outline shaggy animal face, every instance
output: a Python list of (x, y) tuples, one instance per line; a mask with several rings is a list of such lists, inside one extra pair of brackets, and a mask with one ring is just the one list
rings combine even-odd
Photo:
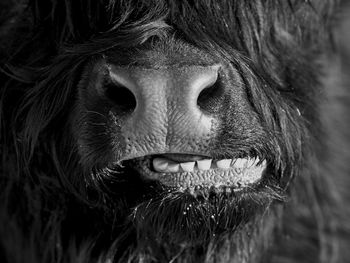
[[(0, 70), (4, 85), (0, 94), (0, 151), (3, 156), (0, 173), (0, 230), (0, 257), (3, 244), (15, 244), (38, 262), (113, 262), (262, 262), (289, 262), (289, 244), (294, 245), (294, 255), (318, 253), (327, 259), (334, 252), (323, 243), (329, 233), (335, 237), (334, 200), (332, 187), (319, 161), (326, 151), (322, 129), (324, 92), (320, 79), (321, 72), (319, 55), (327, 53), (330, 45), (329, 25), (336, 3), (330, 0), (314, 1), (207, 0), (203, 1), (134, 0), (126, 1), (109, 0), (57, 1), (23, 0), (28, 8), (16, 11), (16, 19), (11, 19), (0, 32), (4, 39), (13, 39), (13, 46), (0, 39), (0, 47), (7, 63)], [(14, 245), (5, 245), (4, 250), (12, 262), (21, 262), (15, 257), (12, 261)], [(14, 227), (14, 234), (9, 235), (1, 225)]]
[[(263, 212), (274, 199), (282, 200), (282, 174), (289, 167), (297, 168), (297, 162), (290, 161), (300, 154), (300, 136), (303, 132), (303, 121), (296, 107), (288, 110), (289, 99), (280, 98), (279, 90), (265, 84), (254, 72), (244, 73), (241, 67), (213, 52), (200, 50), (179, 39), (162, 38), (139, 46), (133, 49), (114, 49), (91, 61), (84, 67), (76, 92), (70, 126), (78, 152), (78, 158), (86, 177), (95, 178), (108, 188), (107, 192), (121, 196), (133, 196), (126, 199), (136, 222), (160, 236), (171, 234), (176, 242), (203, 242), (213, 235), (232, 230)], [(285, 121), (286, 127), (280, 127), (279, 118), (283, 119), (287, 109), (291, 115)], [(294, 134), (281, 135), (281, 129), (288, 127), (295, 130)], [(281, 152), (288, 147), (290, 143), (290, 153)], [(283, 177), (292, 177), (290, 173)], [(112, 201), (118, 202), (118, 196)]]

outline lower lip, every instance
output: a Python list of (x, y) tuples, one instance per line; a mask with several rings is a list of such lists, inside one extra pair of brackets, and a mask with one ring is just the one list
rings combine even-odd
[(190, 190), (200, 187), (211, 188), (213, 187), (219, 189), (226, 189), (227, 187), (239, 190), (254, 184), (260, 181), (266, 168), (266, 164), (264, 165), (254, 166), (246, 169), (233, 167), (226, 169), (212, 169), (205, 171), (184, 172), (172, 173), (165, 173), (155, 172), (150, 169), (151, 165), (151, 158), (143, 158), (135, 161), (135, 169), (146, 179), (155, 180), (168, 187), (176, 188), (181, 191)]

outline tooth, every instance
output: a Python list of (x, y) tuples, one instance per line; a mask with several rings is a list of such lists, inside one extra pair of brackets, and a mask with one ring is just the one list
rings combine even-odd
[(183, 171), (188, 172), (192, 172), (194, 168), (195, 162), (187, 162), (185, 163), (180, 163), (180, 165), (183, 170)]
[(260, 166), (265, 167), (266, 165), (266, 160), (263, 160), (260, 165)]
[(167, 168), (166, 171), (167, 172), (169, 172), (174, 173), (179, 172), (180, 164), (176, 163), (169, 163)]
[(256, 165), (254, 164), (258, 162), (258, 159), (255, 159), (249, 158), (246, 163), (247, 163), (247, 167), (249, 167), (249, 168), (253, 166), (254, 165)]
[(245, 164), (246, 164), (247, 160), (242, 158), (237, 158), (234, 162), (234, 166), (238, 168), (244, 168)]
[(162, 158), (154, 158), (153, 161), (153, 168), (158, 172), (163, 172), (167, 170), (169, 163), (170, 162), (166, 159)]
[(205, 160), (199, 160), (197, 161), (197, 165), (199, 170), (209, 170), (211, 166), (212, 160), (213, 159), (207, 159)]
[[(255, 166), (257, 166), (261, 160), (260, 159), (258, 156), (255, 161)], [(263, 165), (265, 161), (264, 159), (260, 164), (261, 165)]]
[(220, 160), (216, 162), (218, 168), (225, 169), (231, 168), (230, 167), (230, 165), (232, 161), (232, 159), (222, 159), (224, 160)]

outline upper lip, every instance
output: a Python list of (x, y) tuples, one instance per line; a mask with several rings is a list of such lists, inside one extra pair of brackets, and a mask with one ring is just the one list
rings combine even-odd
[(187, 162), (196, 161), (204, 159), (213, 158), (207, 155), (192, 154), (174, 153), (165, 153), (163, 154), (155, 155), (155, 156), (164, 158), (169, 159), (176, 162)]
[(197, 153), (193, 152), (189, 153), (179, 152), (150, 152), (149, 154), (141, 155), (123, 159), (122, 161), (129, 161), (142, 158), (148, 158), (161, 157), (169, 159), (178, 162), (187, 162), (199, 160), (204, 159), (213, 159), (215, 158), (211, 155), (206, 153)]

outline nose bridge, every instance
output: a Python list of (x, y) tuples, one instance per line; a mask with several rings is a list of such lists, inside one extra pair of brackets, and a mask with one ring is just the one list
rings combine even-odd
[(197, 66), (195, 67), (184, 67), (153, 69), (133, 69), (133, 72), (127, 76), (132, 82), (132, 84), (128, 84), (136, 98), (137, 104), (136, 108), (132, 115), (123, 126), (122, 130), (123, 134), (127, 141), (127, 154), (131, 158), (138, 155), (165, 152), (184, 152), (193, 153), (198, 152), (198, 144), (205, 146), (205, 143), (199, 143), (203, 140), (207, 141), (211, 134), (213, 127), (214, 120), (212, 116), (204, 114), (197, 105), (197, 99), (200, 91), (216, 82), (218, 66), (206, 67)]

